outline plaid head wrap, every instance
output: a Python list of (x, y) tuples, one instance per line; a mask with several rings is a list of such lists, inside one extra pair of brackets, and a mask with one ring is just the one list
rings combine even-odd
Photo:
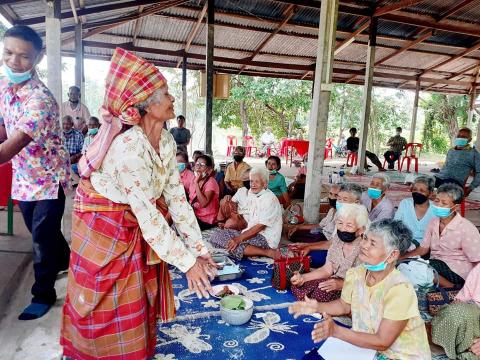
[(100, 110), (100, 114), (102, 118), (102, 125), (84, 156), (79, 160), (79, 175), (84, 178), (89, 178), (92, 172), (100, 167), (105, 156), (114, 138), (121, 132), (123, 124), (132, 125), (138, 124), (141, 119), (138, 109), (132, 106), (146, 100), (157, 90), (167, 84), (166, 80), (155, 66), (130, 52), (120, 48), (116, 48), (111, 60), (110, 68), (106, 80), (104, 103)]

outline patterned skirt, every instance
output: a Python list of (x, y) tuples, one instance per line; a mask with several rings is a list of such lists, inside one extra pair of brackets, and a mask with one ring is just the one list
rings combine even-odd
[(75, 360), (112, 359), (142, 360), (153, 356), (156, 343), (156, 319), (169, 320), (175, 316), (173, 290), (167, 265), (158, 258), (142, 237), (139, 226), (128, 205), (114, 203), (97, 193), (88, 181), (82, 180), (77, 190), (72, 221), (72, 245), (66, 299), (64, 303), (60, 344), (64, 347), (64, 356)]
[[(240, 231), (229, 229), (219, 229), (213, 233), (211, 237), (208, 241), (216, 248), (226, 249), (229, 241), (237, 236), (238, 236), (242, 233)], [(263, 235), (257, 234), (256, 236), (243, 242), (236, 247), (230, 254), (234, 258), (237, 260), (241, 260), (246, 246), (250, 245), (265, 249), (269, 248), (268, 242)]]
[(296, 299), (303, 301), (306, 295), (309, 299), (314, 299), (320, 302), (329, 302), (340, 298), (342, 292), (337, 290), (328, 292), (319, 288), (319, 284), (330, 279), (319, 279), (305, 282), (302, 286), (298, 286), (292, 285), (291, 290)]
[(432, 341), (443, 348), (449, 359), (470, 360), (477, 360), (480, 358), (469, 351), (474, 339), (480, 338), (480, 309), (479, 305), (460, 302), (458, 303), (453, 303), (442, 308), (438, 314), (432, 319)]

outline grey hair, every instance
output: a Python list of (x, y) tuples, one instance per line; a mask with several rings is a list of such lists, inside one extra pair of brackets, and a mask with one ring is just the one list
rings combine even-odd
[(408, 250), (411, 245), (413, 237), (411, 230), (400, 220), (386, 219), (372, 222), (366, 232), (367, 235), (370, 234), (376, 235), (381, 238), (388, 253), (390, 253), (395, 250), (399, 250), (400, 255), (404, 255)]
[(269, 180), (269, 173), (267, 169), (263, 167), (259, 168), (251, 168), (249, 176), (251, 180), (254, 176), (257, 176), (261, 178), (264, 182), (268, 184)]
[(426, 175), (423, 175), (416, 177), (413, 183), (415, 184), (417, 183), (421, 183), (425, 185), (431, 193), (432, 191), (433, 193), (435, 186), (435, 181), (433, 177)]
[(378, 174), (374, 174), (371, 179), (382, 179), (384, 186), (387, 190), (390, 186), (390, 177), (387, 175), (383, 173), (376, 173)]
[(138, 109), (141, 116), (143, 116), (146, 114), (148, 106), (162, 98), (164, 96), (163, 89), (163, 85), (162, 87), (154, 91), (145, 101), (138, 103), (132, 106)]
[(337, 218), (353, 219), (358, 227), (365, 227), (369, 224), (368, 211), (364, 205), (356, 204), (343, 204), (343, 206), (338, 210), (337, 214)]
[(441, 193), (445, 193), (450, 196), (455, 204), (459, 204), (461, 203), (464, 196), (464, 192), (462, 188), (456, 184), (452, 183), (446, 183), (442, 185), (437, 189), (437, 194)]
[(340, 191), (342, 191), (350, 193), (358, 200), (360, 200), (361, 199), (363, 190), (361, 186), (355, 183), (345, 183), (340, 186)]

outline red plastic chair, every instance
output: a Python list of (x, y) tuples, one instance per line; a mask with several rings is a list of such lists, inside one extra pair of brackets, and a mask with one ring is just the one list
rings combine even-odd
[(333, 149), (332, 142), (333, 144), (333, 139), (329, 138), (326, 141), (326, 143), (324, 153), (324, 159), (326, 159), (328, 158), (328, 154), (330, 154), (330, 158), (333, 159)]
[(347, 164), (346, 162), (347, 167), (357, 166), (358, 160), (358, 153), (356, 152), (348, 152), (347, 157)]
[(251, 136), (248, 135), (243, 137), (243, 142), (244, 140), (246, 154), (244, 154), (248, 157), (251, 157), (252, 151), (252, 149), (254, 149), (256, 154), (258, 150), (256, 146), (254, 146), (255, 144), (254, 138)]
[(419, 143), (408, 143), (406, 146), (405, 150), (405, 154), (403, 157), (400, 167), (399, 171), (402, 171), (403, 165), (406, 160), (407, 162), (407, 172), (410, 172), (410, 166), (412, 161), (416, 162), (415, 163), (415, 173), (418, 173), (418, 161), (420, 153), (423, 147), (423, 144)]
[(227, 147), (227, 156), (231, 156), (232, 153), (234, 149), (237, 145), (237, 140), (236, 136), (232, 135), (227, 135), (228, 144)]

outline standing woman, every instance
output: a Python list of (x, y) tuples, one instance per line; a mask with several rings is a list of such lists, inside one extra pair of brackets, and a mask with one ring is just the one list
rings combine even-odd
[(290, 204), (290, 199), (287, 188), (285, 178), (279, 171), (281, 168), (281, 159), (277, 156), (269, 156), (265, 163), (266, 167), (269, 172), (269, 180), (268, 187), (277, 197), (282, 206), (286, 209)]
[[(175, 143), (171, 135), (163, 128), (165, 121), (175, 117), (173, 106), (174, 99), (169, 93), (165, 79), (155, 66), (118, 47), (114, 53), (107, 78), (104, 103), (102, 110), (103, 123), (97, 135), (78, 165), (82, 179), (77, 189), (72, 222), (72, 241), (67, 293), (63, 310), (61, 338), (65, 356), (76, 360), (93, 359), (117, 359), (142, 360), (153, 356), (156, 343), (156, 324), (158, 318), (165, 321), (175, 316), (173, 291), (167, 264), (172, 264), (185, 273), (189, 286), (199, 297), (206, 296), (210, 286), (209, 276), (215, 275), (214, 264), (201, 238), (201, 234), (193, 212), (187, 201), (177, 168)], [(165, 222), (164, 211), (157, 208), (157, 202), (163, 197), (179, 235)]]
[(190, 196), (190, 203), (193, 208), (201, 230), (206, 230), (215, 226), (217, 217), (219, 210), (219, 187), (214, 177), (214, 166), (213, 159), (208, 155), (200, 155), (197, 159), (195, 165), (195, 177), (190, 186), (189, 192)]

